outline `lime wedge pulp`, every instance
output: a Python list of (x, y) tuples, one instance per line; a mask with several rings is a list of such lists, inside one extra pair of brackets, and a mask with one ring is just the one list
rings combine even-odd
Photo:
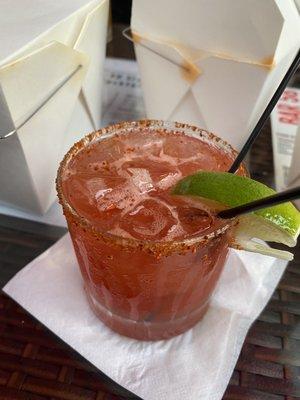
[[(294, 257), (291, 253), (271, 248), (252, 239), (254, 238), (272, 242), (282, 243), (291, 247), (295, 246), (300, 232), (300, 213), (291, 202), (281, 204), (266, 208), (238, 217), (239, 221), (236, 228), (233, 246), (247, 250), (275, 256), (276, 257), (290, 260)], [(230, 208), (272, 195), (277, 192), (267, 186), (259, 182), (249, 178), (225, 172), (217, 172), (201, 171), (179, 181), (173, 190), (173, 194), (180, 195), (198, 196), (203, 200), (211, 200), (220, 204), (225, 208)]]

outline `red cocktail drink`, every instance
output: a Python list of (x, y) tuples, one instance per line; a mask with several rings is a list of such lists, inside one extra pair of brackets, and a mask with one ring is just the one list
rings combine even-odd
[(142, 121), (112, 126), (91, 134), (75, 145), (65, 157), (59, 169), (57, 182), (59, 197), (62, 204), (84, 281), (87, 295), (91, 306), (100, 319), (115, 331), (142, 340), (163, 339), (182, 333), (199, 321), (206, 311), (210, 297), (222, 270), (226, 258), (230, 236), (230, 225), (217, 218), (205, 204), (196, 199), (174, 196), (169, 191), (178, 180), (199, 170), (227, 170), (236, 156), (230, 146), (208, 132), (186, 125), (156, 121)]

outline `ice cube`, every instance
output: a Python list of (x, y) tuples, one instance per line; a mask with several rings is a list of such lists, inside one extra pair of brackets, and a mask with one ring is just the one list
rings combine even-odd
[(124, 215), (120, 221), (120, 227), (130, 235), (137, 239), (160, 240), (165, 239), (168, 232), (172, 226), (177, 224), (177, 222), (168, 206), (164, 204), (158, 199), (153, 199), (149, 198), (141, 201), (132, 209)]
[(99, 199), (98, 203), (98, 207), (99, 211), (110, 211), (114, 209), (117, 209), (121, 211), (126, 211), (132, 208), (135, 203), (139, 201), (141, 195), (139, 191), (133, 183), (127, 180), (126, 182), (114, 188), (109, 192)]
[(187, 236), (200, 234), (210, 228), (213, 222), (213, 218), (211, 214), (207, 211), (203, 209), (197, 207), (193, 207), (189, 204), (185, 205), (177, 205), (176, 209), (181, 226), (183, 230)]
[(132, 175), (131, 179), (132, 179), (133, 184), (138, 188), (141, 193), (146, 193), (153, 189), (153, 182), (148, 170), (141, 168), (128, 168), (128, 170)]
[(165, 176), (156, 183), (157, 187), (162, 190), (166, 190), (173, 186), (181, 177), (183, 175), (178, 171), (174, 171), (176, 172), (169, 173), (169, 174)]
[(103, 178), (97, 178), (95, 177), (88, 180), (87, 179), (86, 185), (89, 192), (91, 196), (97, 200), (102, 197), (107, 193), (108, 193), (113, 190), (111, 188), (107, 188), (106, 183)]

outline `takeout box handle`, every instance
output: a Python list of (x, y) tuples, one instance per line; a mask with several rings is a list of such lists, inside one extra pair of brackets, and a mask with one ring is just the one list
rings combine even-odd
[(61, 88), (84, 66), (80, 64), (79, 64), (72, 72), (57, 85), (41, 103), (32, 111), (28, 117), (24, 120), (14, 129), (10, 131), (3, 135), (0, 135), (0, 140), (6, 139), (14, 134), (28, 122), (38, 111), (44, 107)]

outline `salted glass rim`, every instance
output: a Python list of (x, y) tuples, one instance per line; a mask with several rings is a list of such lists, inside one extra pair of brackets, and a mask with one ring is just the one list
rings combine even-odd
[[(62, 205), (65, 216), (70, 216), (75, 224), (86, 230), (88, 230), (95, 236), (108, 242), (120, 245), (124, 247), (145, 249), (155, 253), (161, 254), (168, 253), (175, 251), (182, 251), (194, 248), (226, 233), (232, 224), (231, 220), (220, 228), (209, 233), (180, 240), (162, 241), (141, 240), (133, 238), (126, 238), (119, 235), (112, 234), (104, 230), (102, 230), (87, 218), (80, 215), (67, 199), (63, 192), (62, 183), (62, 175), (69, 162), (82, 150), (94, 142), (108, 138), (117, 134), (119, 135), (128, 133), (134, 131), (162, 131), (170, 133), (180, 133), (197, 138), (225, 152), (234, 158), (238, 153), (232, 146), (225, 141), (214, 134), (204, 129), (187, 124), (176, 122), (157, 120), (148, 120), (127, 121), (111, 125), (90, 133), (85, 136), (71, 147), (64, 157), (59, 166), (56, 181), (56, 187), (60, 204)], [(240, 168), (247, 174), (246, 168), (243, 164)]]

